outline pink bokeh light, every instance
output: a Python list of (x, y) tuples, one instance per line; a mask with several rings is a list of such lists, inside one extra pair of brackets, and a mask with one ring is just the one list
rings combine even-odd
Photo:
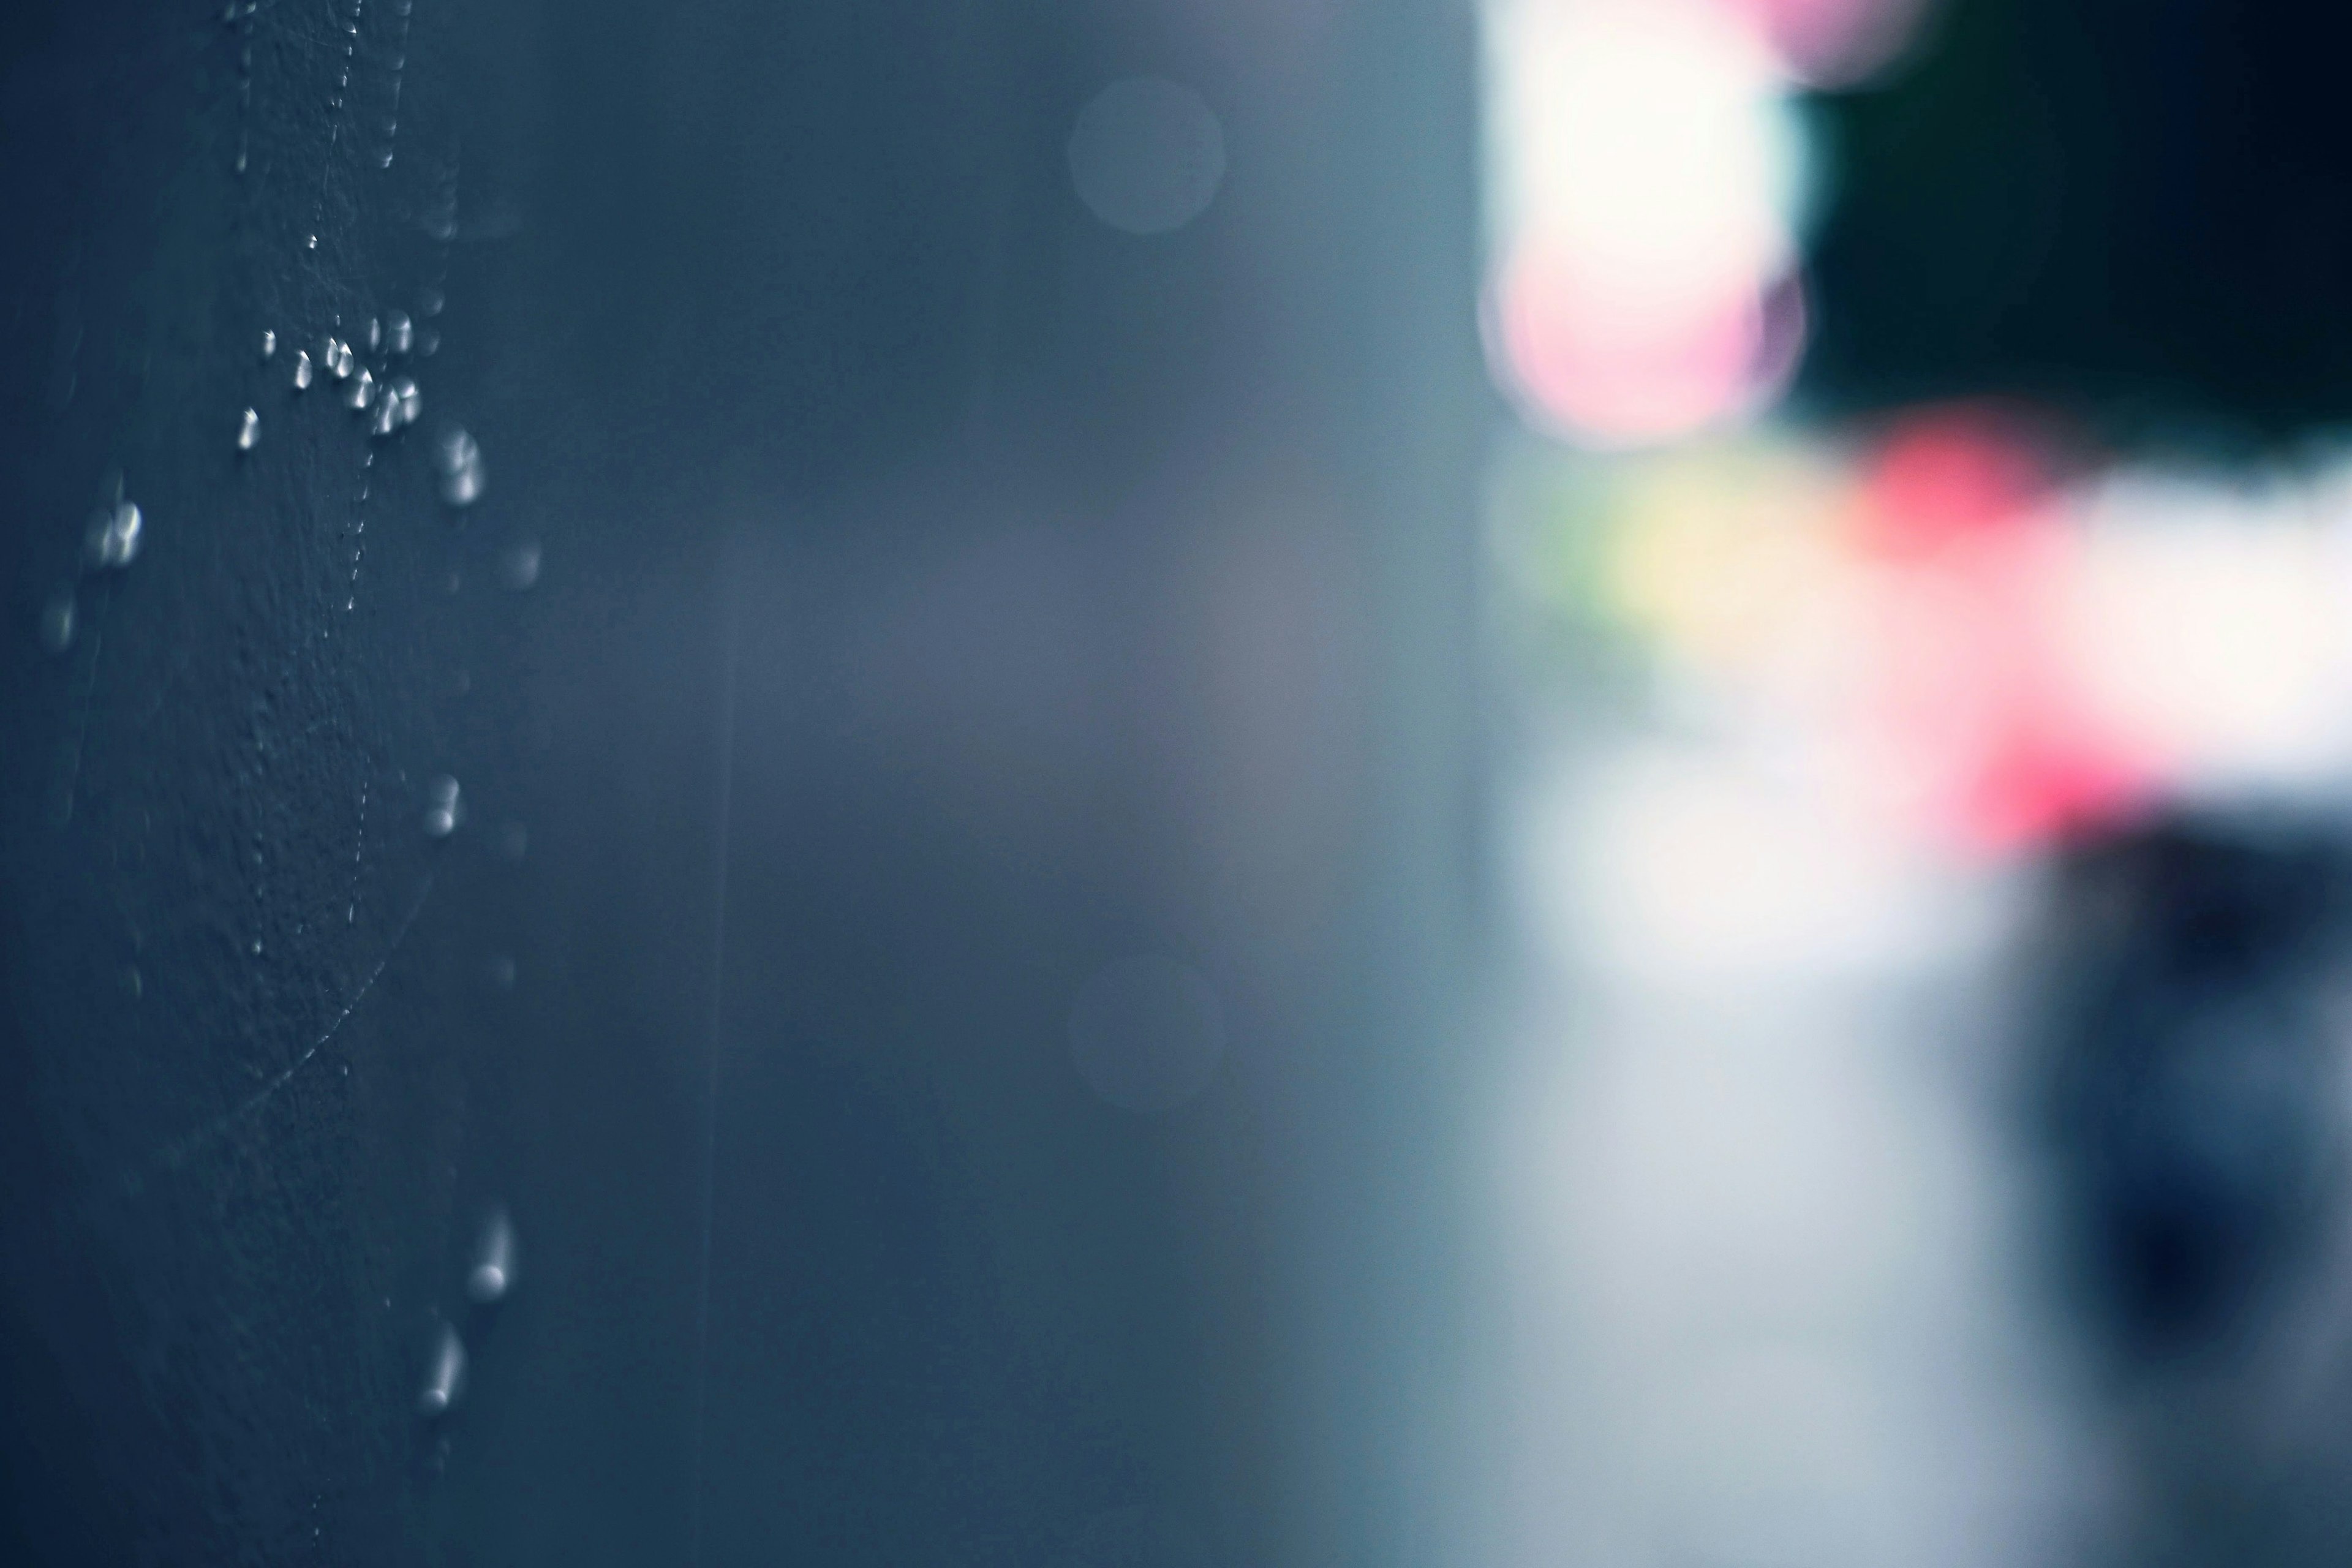
[(1790, 277), (1761, 288), (1737, 277), (1697, 289), (1664, 287), (1582, 265), (1568, 251), (1525, 244), (1502, 267), (1487, 303), (1490, 352), (1526, 415), (1541, 426), (1587, 445), (1622, 447), (1666, 440), (1756, 412), (1783, 389), (1801, 353), (1805, 326), (1802, 292)]

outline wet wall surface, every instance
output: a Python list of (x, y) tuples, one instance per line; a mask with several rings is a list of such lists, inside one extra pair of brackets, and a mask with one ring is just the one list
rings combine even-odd
[[(1451, 5), (603, 5), (210, 2), (14, 7), (0, 50), (0, 1553), (14, 1562), (1406, 1562), (1431, 1554), (1449, 1365), (1449, 1026), (1474, 861), (1467, 589), (1475, 434), (1469, 23)], [(1098, 224), (1071, 194), (1064, 142), (1101, 83), (1139, 74), (1187, 81), (1221, 118), (1229, 172), (1203, 217), (1150, 238)], [(1164, 973), (1199, 1079), (1093, 1058), (1129, 983)], [(486, 1225), (511, 1216), (513, 1288), (487, 1306), (466, 1292)], [(454, 1407), (419, 1412), (446, 1336), (466, 1354)]]

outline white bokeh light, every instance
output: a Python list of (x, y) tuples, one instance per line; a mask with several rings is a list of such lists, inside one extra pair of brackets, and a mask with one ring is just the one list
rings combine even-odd
[(1792, 105), (1787, 71), (1754, 26), (1719, 5), (1687, 0), (1631, 5), (1591, 0), (1500, 0), (1488, 7), (1492, 249), (1486, 326), (1496, 376), (1535, 425), (1590, 444), (1619, 446), (1664, 440), (1757, 412), (1773, 399), (1793, 368), (1805, 328), (1795, 236), (1812, 179), (1805, 137)]

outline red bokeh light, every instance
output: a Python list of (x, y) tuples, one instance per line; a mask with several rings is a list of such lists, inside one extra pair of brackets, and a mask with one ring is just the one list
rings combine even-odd
[(1981, 852), (2011, 852), (2140, 808), (2157, 787), (2154, 768), (2105, 722), (2066, 658), (2058, 606), (2074, 544), (2029, 425), (1983, 409), (1958, 409), (1916, 415), (1889, 431), (1865, 467), (1855, 510), (1858, 551), (1875, 566), (1878, 705), (1891, 746), (1923, 777), (1931, 825)]

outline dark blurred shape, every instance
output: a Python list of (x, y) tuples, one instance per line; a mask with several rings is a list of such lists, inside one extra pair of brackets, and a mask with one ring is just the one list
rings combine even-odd
[(2322, 1240), (2343, 1140), (2338, 1024), (2326, 1005), (2347, 977), (2352, 861), (2343, 837), (2325, 826), (2180, 815), (2077, 845), (2056, 867), (2051, 966), (2039, 1022), (2046, 1047), (2042, 1100), (2066, 1266), (2094, 1336), (2129, 1363), (2222, 1352), (2259, 1335), (2278, 1289), (2309, 1263)]
[(1986, 392), (2036, 394), (2084, 412), (2117, 434), (2140, 437), (2221, 423), (2255, 436), (2282, 434), (2352, 414), (2352, 148), (2341, 109), (2352, 16), (2294, 0), (1973, 0), (1945, 9), (1907, 69), (1879, 89), (1822, 99), (1834, 190), (1814, 263), (1816, 334), (1803, 388), (1817, 403), (1841, 408)]

